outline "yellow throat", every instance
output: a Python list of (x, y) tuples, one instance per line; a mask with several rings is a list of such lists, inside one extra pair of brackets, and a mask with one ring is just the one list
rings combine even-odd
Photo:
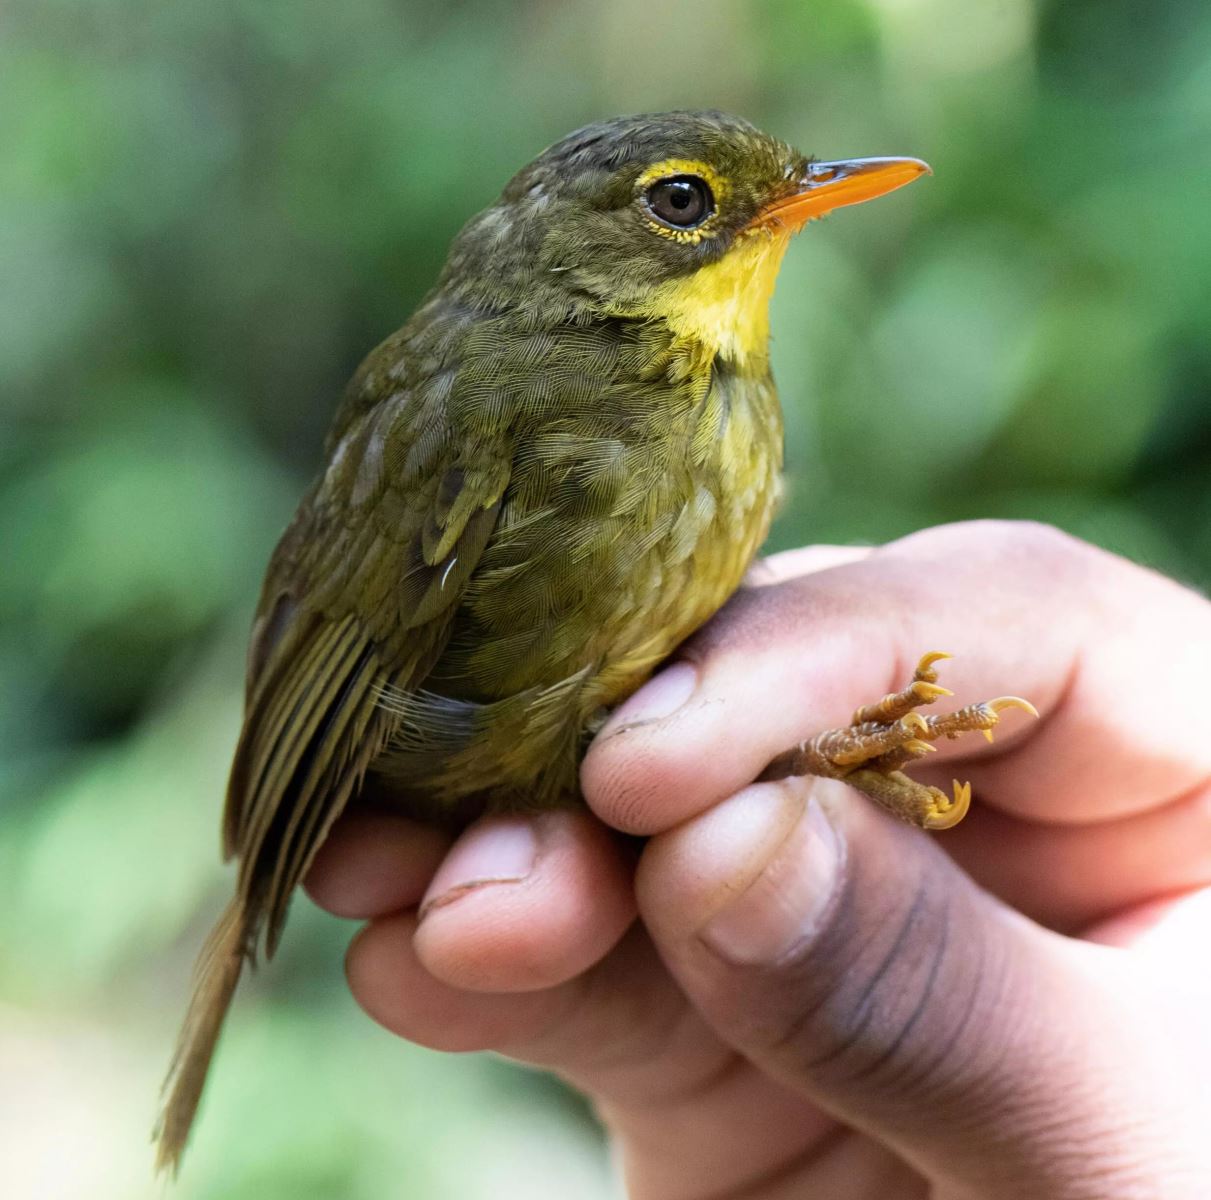
[(719, 355), (740, 365), (753, 358), (764, 360), (768, 353), (769, 307), (781, 263), (790, 239), (790, 232), (770, 232), (761, 230), (744, 237), (722, 258), (691, 275), (660, 287), (653, 296), (649, 311), (652, 317), (664, 319), (678, 336), (697, 342), (713, 357)]

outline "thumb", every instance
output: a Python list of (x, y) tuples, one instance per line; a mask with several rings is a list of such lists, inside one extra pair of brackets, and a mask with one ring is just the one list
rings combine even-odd
[(1118, 1197), (1112, 1177), (1125, 1172), (1137, 1184), (1140, 1155), (1152, 1159), (1140, 1121), (1141, 1089), (1152, 1090), (1119, 1050), (1134, 1020), (1122, 1007), (1119, 952), (1063, 938), (1035, 925), (979, 889), (925, 834), (892, 821), (841, 785), (826, 781), (791, 780), (752, 785), (715, 808), (650, 840), (636, 879), (641, 911), (663, 957), (691, 1000), (721, 1036), (761, 1069), (802, 1092), (840, 1119), (891, 1146), (931, 1180), (963, 1196)]

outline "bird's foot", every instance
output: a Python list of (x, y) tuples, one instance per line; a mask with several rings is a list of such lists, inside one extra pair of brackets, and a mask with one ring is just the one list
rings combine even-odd
[(971, 784), (953, 781), (953, 795), (911, 779), (901, 768), (936, 750), (931, 743), (941, 738), (954, 739), (967, 732), (980, 731), (990, 742), (1003, 710), (1016, 707), (1037, 718), (1038, 712), (1028, 700), (1008, 695), (939, 715), (925, 716), (915, 710), (954, 693), (938, 685), (935, 663), (951, 656), (933, 651), (921, 659), (908, 686), (856, 711), (848, 727), (824, 731), (777, 757), (762, 775), (763, 780), (808, 774), (843, 780), (866, 794), (897, 818), (928, 830), (948, 829), (961, 821), (970, 806)]

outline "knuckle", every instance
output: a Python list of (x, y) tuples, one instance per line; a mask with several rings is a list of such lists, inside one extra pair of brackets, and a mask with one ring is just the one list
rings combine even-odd
[(994, 540), (1006, 550), (1030, 558), (1052, 562), (1086, 557), (1092, 549), (1088, 544), (1053, 525), (1037, 520), (996, 520), (988, 523)]
[(798, 641), (809, 631), (815, 640), (824, 640), (831, 632), (851, 629), (878, 605), (866, 576), (858, 577), (842, 570), (792, 577), (760, 587), (741, 588), (687, 643), (683, 653), (702, 667), (728, 657), (744, 662), (753, 654), (769, 654), (772, 648), (784, 646), (790, 638)]
[(984, 519), (934, 527), (909, 536), (888, 548), (897, 556), (907, 556), (918, 563), (962, 565), (970, 572), (991, 572), (1023, 580), (1036, 580), (1043, 576), (1055, 581), (1080, 582), (1123, 568), (1132, 569), (1125, 562), (1051, 524), (1034, 520)]
[(1093, 552), (1093, 547), (1053, 525), (1032, 519), (1012, 519), (988, 518), (934, 526), (909, 535), (890, 546), (919, 548), (930, 555), (962, 553), (970, 556), (973, 552), (1000, 560), (1009, 559), (1056, 561), (1078, 557)]

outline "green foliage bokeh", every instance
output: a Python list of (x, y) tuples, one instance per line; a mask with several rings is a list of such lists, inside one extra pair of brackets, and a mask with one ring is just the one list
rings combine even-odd
[[(12, 0), (0, 20), (0, 883), (6, 933), (0, 945), (0, 1062), (22, 1097), (0, 1135), (11, 1195), (103, 1199), (153, 1194), (145, 1137), (196, 945), (229, 884), (216, 858), (218, 807), (239, 713), (243, 644), (262, 566), (310, 472), (339, 389), (364, 351), (401, 322), (432, 281), (452, 235), (535, 151), (578, 124), (615, 112), (706, 106), (734, 109), (821, 157), (905, 153), (929, 158), (937, 174), (890, 200), (816, 224), (791, 252), (774, 304), (775, 364), (787, 412), (790, 500), (774, 544), (887, 539), (938, 521), (990, 515), (1044, 519), (1203, 587), (1211, 578), (1211, 10), (1197, 0), (1148, 5), (1122, 0), (715, 0), (557, 4), (364, 0), (309, 6), (274, 1)], [(486, 1059), (446, 1059), (399, 1045), (354, 1012), (338, 967), (347, 929), (299, 902), (283, 954), (240, 997), (178, 1195), (191, 1199), (612, 1195), (602, 1147), (582, 1110), (552, 1084)]]

